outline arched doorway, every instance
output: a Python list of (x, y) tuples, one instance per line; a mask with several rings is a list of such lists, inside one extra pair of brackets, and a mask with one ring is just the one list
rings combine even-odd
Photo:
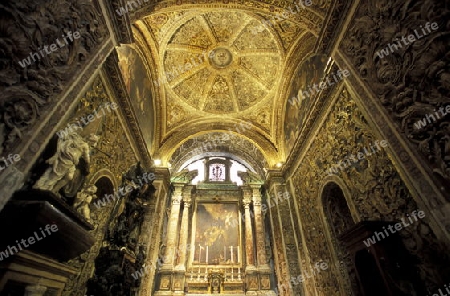
[(359, 287), (355, 269), (351, 259), (350, 254), (347, 249), (342, 243), (339, 237), (345, 233), (355, 225), (351, 212), (346, 200), (343, 192), (339, 185), (333, 182), (329, 182), (324, 188), (322, 194), (322, 199), (324, 210), (325, 218), (330, 230), (332, 243), (339, 262), (336, 264), (344, 281), (344, 285), (347, 294), (359, 295)]
[[(414, 259), (406, 250), (398, 234), (393, 234), (384, 236), (385, 230), (395, 222), (379, 221), (361, 221), (356, 223), (352, 217), (352, 213), (341, 188), (335, 183), (328, 183), (324, 188), (322, 196), (325, 217), (330, 231), (332, 243), (339, 262), (345, 263), (339, 265), (340, 274), (344, 279), (344, 284), (347, 294), (368, 296), (383, 295), (424, 295), (424, 290), (414, 266)], [(374, 233), (378, 233), (382, 239), (374, 240)]]
[(371, 253), (365, 250), (361, 250), (356, 253), (355, 257), (355, 261), (356, 269), (359, 275), (363, 292), (365, 296), (386, 295), (390, 295), (386, 288), (384, 281), (380, 273), (379, 273), (376, 261)]

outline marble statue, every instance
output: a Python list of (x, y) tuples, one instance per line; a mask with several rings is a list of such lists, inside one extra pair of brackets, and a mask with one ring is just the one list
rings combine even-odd
[(90, 204), (94, 198), (97, 191), (97, 187), (94, 185), (92, 185), (88, 187), (77, 193), (73, 206), (75, 210), (79, 213), (90, 223), (91, 223), (90, 210), (89, 206)]
[(58, 195), (59, 190), (63, 187), (70, 181), (73, 179), (76, 168), (82, 158), (88, 166), (90, 162), (90, 149), (96, 146), (98, 140), (98, 136), (91, 134), (87, 139), (83, 139), (77, 132), (72, 132), (61, 136), (58, 140), (56, 153), (46, 161), (50, 166), (34, 185), (33, 188), (50, 191)]

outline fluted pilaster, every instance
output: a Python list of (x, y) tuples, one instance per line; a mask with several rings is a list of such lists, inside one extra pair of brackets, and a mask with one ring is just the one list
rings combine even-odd
[(245, 237), (246, 259), (246, 269), (255, 269), (254, 262), (253, 238), (252, 225), (251, 217), (250, 213), (251, 193), (251, 191), (245, 191), (244, 194), (243, 204), (244, 204), (245, 227)]
[(191, 204), (191, 200), (190, 197), (184, 197), (184, 206), (181, 223), (180, 232), (180, 239), (178, 251), (179, 251), (178, 264), (176, 268), (178, 270), (180, 270), (185, 271), (186, 269), (186, 265), (185, 267), (187, 255), (187, 246), (189, 226), (189, 209)]
[(254, 215), (255, 219), (256, 247), (257, 260), (258, 268), (265, 270), (270, 270), (270, 267), (268, 266), (266, 257), (264, 228), (262, 214), (261, 205), (262, 197), (261, 199), (260, 186), (256, 185), (252, 186)]
[(170, 216), (167, 229), (167, 239), (166, 250), (164, 259), (164, 263), (162, 269), (170, 269), (173, 267), (174, 261), (177, 238), (178, 231), (178, 224), (180, 211), (180, 207), (182, 198), (182, 186), (175, 185), (175, 190), (173, 194), (172, 201)]

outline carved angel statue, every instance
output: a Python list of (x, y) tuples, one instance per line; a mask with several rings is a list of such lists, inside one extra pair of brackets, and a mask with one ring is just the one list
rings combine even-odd
[(97, 187), (95, 185), (91, 185), (77, 193), (73, 206), (75, 210), (79, 213), (91, 224), (90, 210), (89, 206), (92, 201), (94, 198), (97, 191)]
[(76, 132), (72, 131), (59, 137), (57, 145), (57, 150), (55, 154), (45, 162), (51, 165), (34, 185), (32, 188), (51, 191), (57, 195), (60, 189), (73, 179), (76, 168), (82, 158), (88, 166), (90, 162), (90, 149), (96, 146), (99, 137), (93, 134), (92, 134), (85, 140)]

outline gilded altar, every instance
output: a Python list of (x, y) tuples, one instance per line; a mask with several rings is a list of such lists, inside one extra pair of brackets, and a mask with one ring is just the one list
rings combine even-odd
[[(260, 190), (261, 184), (254, 180), (239, 186), (228, 180), (229, 163), (222, 161), (225, 177), (222, 181), (214, 180), (191, 185), (194, 175), (175, 177), (172, 181), (173, 186), (172, 203), (169, 214), (165, 248), (161, 267), (159, 271), (155, 295), (203, 295), (207, 294), (236, 295), (255, 295), (264, 291), (270, 295), (273, 275), (269, 266), (271, 258), (265, 246), (266, 238), (264, 223), (264, 214), (261, 208), (263, 196)], [(251, 181), (243, 173), (243, 179)]]

